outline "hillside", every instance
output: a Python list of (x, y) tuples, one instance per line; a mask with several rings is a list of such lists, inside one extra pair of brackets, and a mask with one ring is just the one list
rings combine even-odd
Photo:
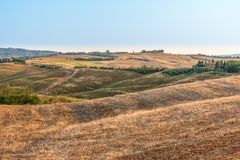
[(57, 159), (63, 158), (82, 159), (141, 159), (145, 158), (166, 159), (223, 159), (239, 157), (239, 131), (239, 125), (240, 121), (239, 116), (240, 111), (238, 107), (240, 103), (238, 96), (223, 98), (183, 104), (164, 109), (157, 109), (150, 111), (142, 111), (110, 118), (102, 119), (87, 123), (70, 123), (68, 115), (51, 111), (44, 114), (42, 107), (42, 112), (37, 112), (33, 109), (30, 113), (32, 114), (32, 122), (27, 122), (27, 115), (22, 111), (18, 118), (20, 122), (13, 119), (14, 112), (1, 124), (1, 137), (0, 152), (1, 158), (20, 158)]
[(48, 90), (48, 94), (55, 95), (61, 95), (66, 96), (83, 99), (93, 99), (107, 97), (129, 93), (132, 93), (161, 87), (179, 84), (205, 80), (210, 79), (215, 79), (232, 75), (230, 74), (215, 72), (198, 73), (188, 74), (182, 74), (175, 76), (171, 76), (164, 74), (160, 72), (157, 73), (144, 75), (133, 72), (127, 71), (111, 70), (107, 70), (87, 69), (83, 68), (81, 69), (75, 69), (74, 74), (62, 83), (60, 83)]
[(207, 80), (208, 79), (214, 79), (234, 75), (232, 74), (211, 71), (202, 73), (181, 74), (179, 75), (173, 76), (159, 72), (151, 74), (142, 74), (131, 71), (127, 71), (106, 69), (95, 69), (87, 68), (75, 69), (71, 69), (59, 68), (61, 69), (44, 68), (30, 65), (9, 63), (2, 63), (0, 66), (0, 93), (7, 85), (13, 91), (21, 92), (22, 89), (28, 88), (34, 93), (47, 95), (54, 96), (60, 96), (76, 98), (83, 99), (93, 99), (107, 97), (129, 93), (133, 93), (146, 90), (162, 87), (184, 83)]
[(28, 66), (28, 65), (9, 63), (1, 63), (0, 66), (0, 92), (1, 94), (4, 89), (6, 93), (7, 92), (14, 94), (25, 93), (26, 88), (29, 92), (31, 92), (37, 94), (41, 100), (41, 103), (46, 104), (44, 103), (69, 102), (73, 102), (80, 101), (76, 99), (63, 96), (55, 95), (57, 96), (42, 95), (45, 90), (49, 87), (53, 85), (58, 82), (61, 82), (71, 75), (73, 72), (72, 70), (60, 69), (59, 70), (43, 69), (36, 67)]
[(35, 50), (31, 50), (16, 48), (0, 48), (0, 59), (3, 58), (20, 57), (34, 57), (45, 56), (54, 55), (58, 54), (58, 52), (50, 51), (45, 51)]
[(78, 103), (60, 104), (40, 106), (0, 106), (0, 139), (3, 143), (0, 144), (0, 158), (19, 158), (58, 159), (62, 158), (85, 159), (140, 159), (150, 157), (157, 159), (201, 159), (235, 158), (239, 156), (239, 126), (240, 82), (240, 76), (231, 77), (184, 84), (180, 84), (142, 92), (101, 99), (84, 101)]
[[(198, 60), (193, 58), (190, 56), (171, 54), (161, 54), (143, 53), (145, 54), (139, 53), (132, 54), (128, 53), (130, 54), (114, 54), (115, 59), (113, 60), (100, 61), (96, 60), (87, 61), (85, 60), (75, 60), (75, 58), (81, 58), (86, 59), (91, 57), (97, 57), (95, 56), (94, 56), (86, 54), (77, 54), (72, 55), (67, 54), (52, 56), (51, 57), (39, 58), (32, 59), (27, 61), (27, 63), (31, 64), (32, 63), (49, 64), (53, 64), (63, 66), (67, 68), (73, 68), (77, 66), (86, 66), (91, 67), (89, 66), (101, 67), (99, 66), (118, 68), (140, 67), (144, 65), (162, 68), (175, 68), (179, 67), (182, 68), (187, 67), (191, 67), (195, 64), (196, 64)], [(100, 56), (96, 56), (98, 57), (102, 57)]]

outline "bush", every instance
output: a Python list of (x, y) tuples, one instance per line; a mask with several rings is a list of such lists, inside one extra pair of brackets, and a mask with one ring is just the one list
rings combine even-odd
[(32, 104), (39, 104), (41, 102), (39, 97), (35, 95), (23, 95), (18, 94), (14, 95), (0, 95), (0, 104), (16, 105)]

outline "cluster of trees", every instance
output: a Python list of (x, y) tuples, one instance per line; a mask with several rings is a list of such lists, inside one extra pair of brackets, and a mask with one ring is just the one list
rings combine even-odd
[(21, 58), (17, 58), (11, 57), (13, 58), (4, 58), (0, 59), (0, 63), (6, 63), (13, 62), (17, 64), (25, 64), (25, 62), (26, 64), (25, 59)]
[(17, 93), (12, 90), (9, 85), (3, 85), (1, 86), (0, 95), (0, 104), (15, 105), (33, 104), (40, 104), (41, 102), (40, 98), (38, 96), (31, 93), (29, 88), (26, 88), (25, 91), (24, 91)]
[(238, 61), (217, 61), (215, 64), (215, 70), (219, 70), (231, 73), (236, 73), (240, 71), (240, 62)]
[(13, 62), (12, 58), (2, 58), (1, 60), (0, 58), (0, 63), (4, 63)]
[(202, 61), (200, 60), (194, 67), (193, 65), (193, 69), (195, 69), (197, 71), (207, 71), (211, 70), (220, 71), (231, 73), (235, 73), (240, 72), (240, 61), (236, 61), (232, 60), (226, 61), (220, 60), (222, 61), (213, 61), (215, 60), (207, 61)]
[(40, 99), (35, 95), (20, 95), (16, 94), (14, 95), (0, 95), (0, 104), (14, 105), (18, 105), (33, 104), (38, 104), (40, 103)]
[(215, 70), (210, 67), (209, 66), (210, 63), (214, 63), (214, 60), (208, 61), (199, 60), (201, 61), (197, 61), (199, 62), (191, 68), (182, 68), (168, 69), (163, 71), (163, 73), (167, 74), (171, 76), (174, 76), (184, 74), (202, 73), (205, 72), (213, 71)]
[(26, 64), (26, 63), (25, 59), (19, 58), (12, 58), (14, 63), (19, 64)]
[(33, 66), (41, 68), (52, 69), (60, 69), (64, 67), (60, 66), (51, 64), (32, 64)]

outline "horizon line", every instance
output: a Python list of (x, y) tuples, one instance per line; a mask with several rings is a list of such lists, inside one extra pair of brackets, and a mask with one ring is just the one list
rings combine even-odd
[(180, 46), (158, 45), (128, 45), (64, 45), (66, 46), (60, 45), (0, 45), (0, 48), (7, 48), (24, 49), (31, 50), (52, 51), (65, 53), (70, 52), (97, 52), (95, 51), (104, 52), (109, 49), (112, 52), (130, 52), (128, 53), (136, 52), (140, 52), (143, 50), (164, 50), (166, 54), (167, 53), (178, 54), (195, 54), (216, 55), (221, 55), (236, 54), (240, 54), (240, 47), (236, 46), (184, 46)]

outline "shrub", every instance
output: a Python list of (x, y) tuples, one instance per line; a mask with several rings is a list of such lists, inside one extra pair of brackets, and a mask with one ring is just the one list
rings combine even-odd
[(0, 95), (0, 104), (16, 105), (32, 104), (39, 104), (41, 102), (39, 97), (35, 95), (24, 95), (17, 94), (13, 95)]

